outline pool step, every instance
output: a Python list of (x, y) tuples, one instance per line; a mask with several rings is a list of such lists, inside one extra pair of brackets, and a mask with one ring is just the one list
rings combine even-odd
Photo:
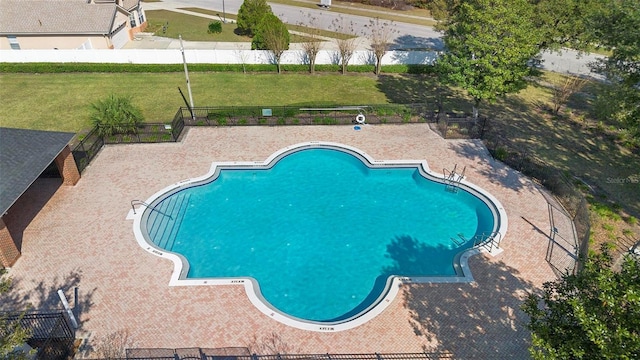
[(156, 246), (166, 250), (171, 251), (180, 227), (180, 225), (188, 207), (190, 196), (179, 193), (170, 197), (166, 200), (158, 207), (158, 211), (153, 212), (149, 217), (148, 226), (150, 236)]

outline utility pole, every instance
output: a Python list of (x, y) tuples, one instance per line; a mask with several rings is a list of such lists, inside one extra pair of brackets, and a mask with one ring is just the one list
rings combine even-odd
[(181, 35), (179, 35), (180, 45), (183, 61), (185, 74), (189, 97), (191, 110), (192, 118), (192, 120), (195, 120), (195, 113), (193, 112), (194, 104), (193, 100), (188, 71), (185, 54)]

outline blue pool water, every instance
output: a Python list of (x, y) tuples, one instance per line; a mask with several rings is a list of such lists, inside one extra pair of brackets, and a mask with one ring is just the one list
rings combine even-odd
[(273, 307), (293, 317), (312, 321), (333, 322), (354, 316), (372, 304), (384, 290), (386, 282), (390, 275), (413, 276), (455, 276), (454, 256), (474, 245), (472, 240), (460, 245), (450, 239), (468, 239), (494, 230), (494, 218), (488, 206), (477, 197), (462, 189), (454, 193), (445, 190), (444, 184), (424, 178), (416, 167), (392, 168), (369, 168), (357, 156), (334, 149), (305, 149), (286, 155), (270, 169), (222, 169), (213, 181), (181, 190), (153, 204), (158, 211), (150, 211), (146, 224), (150, 239), (160, 248), (183, 255), (189, 262), (188, 278), (253, 277), (259, 284), (262, 295)]

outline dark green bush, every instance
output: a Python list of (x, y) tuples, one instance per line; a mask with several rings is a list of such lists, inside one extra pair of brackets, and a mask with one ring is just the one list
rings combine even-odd
[(215, 21), (208, 24), (208, 33), (213, 34), (218, 34), (222, 32), (222, 23), (219, 21)]

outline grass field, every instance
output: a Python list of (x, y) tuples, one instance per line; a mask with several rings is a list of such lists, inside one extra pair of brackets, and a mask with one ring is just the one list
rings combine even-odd
[(177, 39), (180, 34), (184, 40), (191, 41), (209, 41), (232, 42), (251, 42), (251, 38), (244, 36), (240, 36), (234, 33), (237, 26), (233, 23), (222, 24), (223, 33), (217, 34), (210, 34), (207, 32), (209, 23), (217, 20), (215, 20), (198, 16), (194, 16), (166, 10), (151, 10), (146, 12), (148, 23), (148, 27), (146, 31), (155, 33), (155, 35)]
[[(177, 88), (181, 87), (186, 96), (186, 81), (183, 73), (151, 74), (115, 74), (0, 74), (0, 96), (3, 100), (3, 105), (0, 109), (0, 126), (10, 127), (77, 132), (92, 127), (88, 119), (90, 104), (112, 93), (132, 95), (134, 104), (140, 106), (147, 122), (170, 122), (178, 108), (184, 105)], [(308, 103), (356, 104), (365, 103), (375, 104), (388, 102), (387, 96), (377, 88), (377, 82), (374, 76), (327, 74), (311, 75), (301, 74), (247, 74), (225, 73), (191, 73), (190, 77), (195, 105), (205, 106), (218, 105), (286, 105)]]
[[(158, 36), (177, 39), (181, 35), (183, 40), (190, 41), (233, 42), (252, 42), (251, 38), (247, 36), (237, 35), (235, 32), (236, 24), (229, 22), (222, 24), (222, 32), (217, 34), (208, 33), (208, 24), (215, 21), (220, 21), (217, 17), (217, 12), (200, 9), (199, 13), (212, 16), (216, 16), (216, 19), (213, 19), (164, 10), (151, 10), (146, 12), (148, 23), (147, 32), (151, 32)], [(290, 34), (290, 42), (293, 43), (305, 41), (305, 37), (300, 35)], [(235, 19), (235, 15), (227, 15), (226, 19)], [(193, 11), (196, 8), (185, 8), (185, 10)], [(295, 26), (290, 26), (289, 29), (294, 30)]]

